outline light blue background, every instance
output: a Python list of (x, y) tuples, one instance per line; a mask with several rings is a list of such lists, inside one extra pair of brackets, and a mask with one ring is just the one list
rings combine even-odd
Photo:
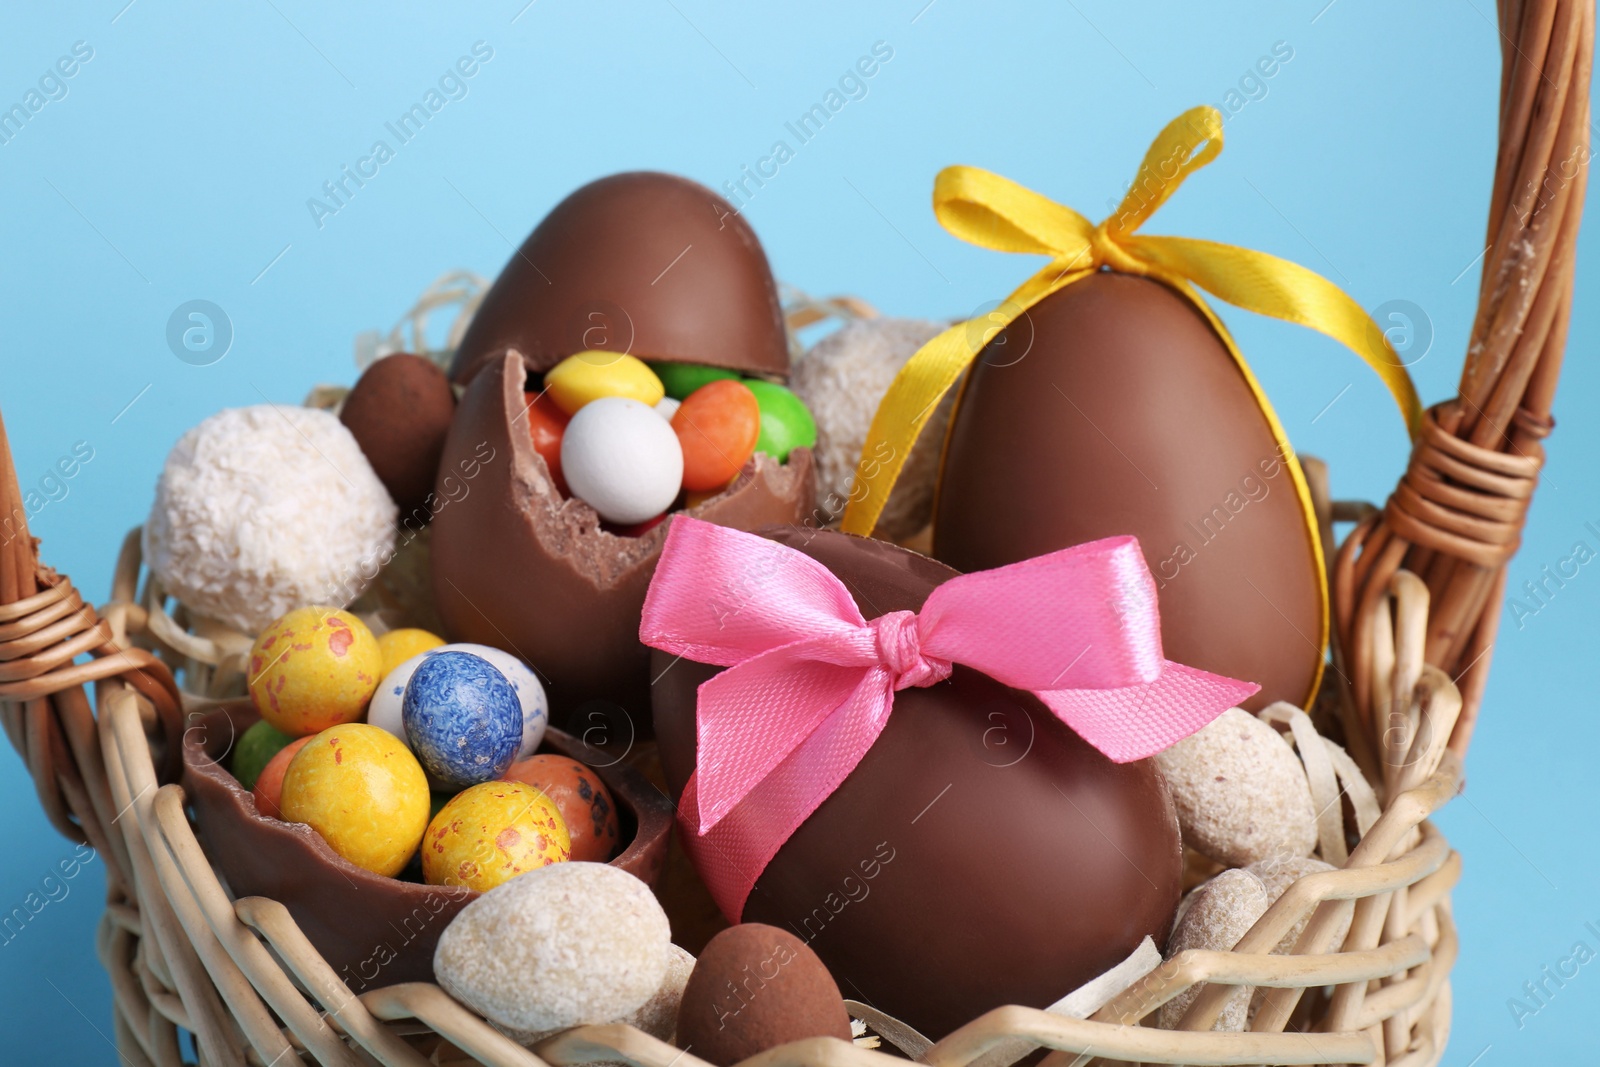
[[(1099, 218), (1162, 123), (1196, 102), (1218, 103), (1279, 40), (1295, 55), (1227, 125), (1227, 151), (1160, 212), (1151, 230), (1224, 240), (1288, 256), (1330, 276), (1370, 309), (1400, 299), (1425, 309), (1433, 343), (1413, 370), (1428, 403), (1453, 393), (1474, 306), (1495, 140), (1499, 53), (1490, 0), (1181, 3), (978, 4), (968, 0), (719, 5), (699, 0), (580, 5), (569, 0), (321, 5), (299, 0), (99, 0), (9, 7), (0, 24), (0, 105), (9, 106), (80, 39), (95, 55), (0, 153), (0, 400), (25, 486), (83, 439), (95, 457), (33, 521), (47, 560), (102, 599), (121, 534), (143, 519), (162, 456), (182, 431), (219, 407), (300, 399), (314, 382), (351, 382), (353, 333), (390, 324), (437, 274), (461, 265), (491, 276), (545, 211), (576, 184), (617, 169), (661, 167), (719, 186), (754, 162), (878, 40), (894, 48), (893, 60), (746, 207), (781, 279), (817, 293), (854, 292), (891, 313), (953, 317), (1004, 295), (1034, 264), (963, 245), (940, 230), (928, 210), (932, 175), (953, 161), (988, 166)], [(1592, 1058), (1600, 963), (1588, 965), (1519, 1030), (1506, 1001), (1567, 954), (1600, 916), (1594, 829), (1594, 653), (1600, 568), (1589, 566), (1520, 630), (1507, 616), (1486, 711), (1469, 764), (1470, 788), (1440, 819), (1466, 863), (1456, 902), (1462, 945), (1449, 1064), (1516, 1064)], [(1224, 309), (1299, 449), (1332, 460), (1337, 495), (1381, 500), (1400, 473), (1407, 448), (1390, 400), (1348, 352), (1307, 331)], [(0, 952), (0, 1029), (9, 1062), (109, 1063), (109, 989), (91, 948), (103, 887), (97, 863)], [(1595, 227), (1590, 226), (1548, 475), (1512, 575), (1514, 587), (1598, 536), (1596, 378)], [(494, 55), (429, 125), (319, 230), (305, 204), (480, 39)], [(20, 762), (6, 749), (1, 761), (0, 912), (16, 906), (70, 847), (46, 826)], [(164, 343), (168, 314), (195, 297), (221, 304), (237, 332), (229, 355), (208, 368), (180, 363)]]

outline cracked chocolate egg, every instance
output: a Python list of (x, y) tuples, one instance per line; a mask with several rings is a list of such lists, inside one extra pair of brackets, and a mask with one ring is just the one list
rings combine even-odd
[(630, 528), (604, 523), (591, 505), (562, 493), (534, 444), (525, 394), (538, 395), (544, 373), (578, 352), (623, 352), (656, 366), (688, 364), (783, 380), (789, 373), (787, 336), (767, 258), (747, 223), (721, 198), (698, 184), (667, 174), (636, 172), (604, 178), (578, 189), (550, 212), (509, 262), (479, 308), (458, 350), (451, 377), (467, 384), (446, 442), (435, 494), (432, 549), (435, 595), (450, 638), (502, 647), (529, 662), (544, 680), (556, 718), (579, 730), (621, 729), (621, 743), (648, 732), (648, 652), (637, 638), (644, 595), (668, 527), (677, 510), (735, 528), (806, 521), (813, 503), (812, 452), (798, 447), (782, 462), (759, 452), (721, 489), (678, 497), (666, 523), (649, 519)]

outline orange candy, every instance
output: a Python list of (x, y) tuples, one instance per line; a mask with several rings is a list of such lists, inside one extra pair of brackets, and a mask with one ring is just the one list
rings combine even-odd
[(683, 450), (683, 488), (691, 492), (714, 489), (729, 483), (753, 454), (760, 432), (760, 407), (752, 391), (740, 382), (721, 378), (700, 387), (683, 400), (671, 423)]
[(569, 495), (561, 470), (561, 449), (564, 432), (570, 417), (558, 407), (547, 393), (525, 393), (529, 429), (535, 451), (543, 458), (557, 488), (563, 496)]
[(280, 807), (281, 801), (282, 784), (289, 765), (293, 758), (315, 735), (307, 735), (297, 739), (274, 755), (257, 778), (253, 793), (257, 809), (262, 815), (278, 819), (282, 818)]

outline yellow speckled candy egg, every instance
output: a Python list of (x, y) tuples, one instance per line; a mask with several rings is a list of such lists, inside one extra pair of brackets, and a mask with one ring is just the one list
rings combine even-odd
[(521, 783), (493, 781), (468, 788), (449, 801), (428, 826), (423, 844), (422, 863), (425, 882), (435, 885), (461, 885), (484, 892), (528, 871), (571, 859), (570, 835), (556, 805), (541, 791)]
[(335, 726), (317, 734), (296, 754), (284, 776), (280, 805), (283, 821), (305, 823), (317, 831), (338, 854), (358, 866), (381, 875), (398, 875), (416, 850), (428, 825), (430, 798), (426, 776), (413, 754), (397, 739), (382, 729), (360, 722)]
[(251, 700), (261, 716), (280, 731), (295, 736), (305, 736), (360, 719), (382, 675), (383, 657), (377, 641), (367, 626), (351, 613), (322, 605), (294, 610), (279, 618), (258, 636), (251, 650), (246, 679)]
[(426, 630), (418, 628), (402, 628), (387, 632), (376, 639), (382, 658), (381, 677), (385, 677), (402, 663), (423, 652), (442, 646), (446, 643), (444, 639)]

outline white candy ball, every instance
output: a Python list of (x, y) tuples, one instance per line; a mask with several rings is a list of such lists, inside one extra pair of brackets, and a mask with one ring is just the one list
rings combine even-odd
[(523, 711), (522, 741), (516, 758), (520, 760), (534, 753), (542, 741), (548, 721), (548, 703), (543, 687), (535, 673), (520, 659), (499, 649), (475, 643), (454, 643), (427, 650), (399, 664), (382, 681), (371, 699), (368, 709), (367, 722), (390, 733), (410, 748), (402, 723), (402, 707), (404, 691), (412, 675), (425, 658), (439, 652), (452, 651), (467, 652), (485, 659), (503, 675), (516, 692)]
[(654, 405), (654, 410), (670, 423), (681, 405), (681, 401), (670, 397), (664, 397)]
[(666, 512), (676, 498), (682, 483), (683, 461), (680, 443), (669, 422), (652, 408), (636, 400), (619, 397), (603, 397), (582, 407), (566, 426), (560, 460), (565, 480), (575, 496), (589, 504), (605, 520), (630, 526)]

